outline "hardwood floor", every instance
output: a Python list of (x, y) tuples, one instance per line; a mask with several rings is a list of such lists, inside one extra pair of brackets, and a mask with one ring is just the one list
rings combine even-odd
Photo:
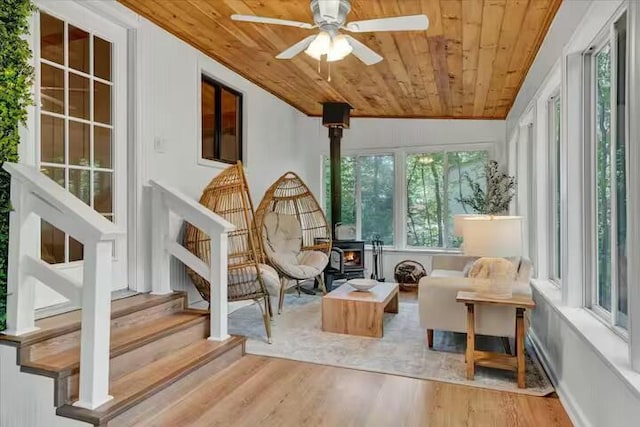
[(556, 397), (543, 398), (437, 382), (325, 366), (287, 360), (247, 355), (237, 362), (192, 389), (172, 405), (150, 414), (140, 426), (344, 426), (571, 426), (570, 420)]

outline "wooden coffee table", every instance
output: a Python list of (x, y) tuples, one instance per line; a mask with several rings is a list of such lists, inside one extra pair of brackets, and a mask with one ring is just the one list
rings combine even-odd
[(357, 291), (347, 283), (346, 283), (324, 296), (322, 300), (322, 331), (381, 338), (383, 334), (383, 312), (398, 313), (398, 295), (399, 287), (397, 283), (381, 282), (367, 292)]
[[(514, 295), (510, 298), (498, 298), (489, 294), (474, 292), (459, 291), (456, 300), (467, 305), (467, 342), (466, 357), (467, 379), (474, 380), (475, 365), (514, 371), (517, 373), (518, 388), (526, 388), (524, 342), (525, 337), (524, 318), (525, 309), (531, 309), (535, 308), (535, 303), (530, 296)], [(475, 304), (485, 304), (511, 307), (516, 310), (515, 341), (516, 355), (498, 353), (475, 350)]]

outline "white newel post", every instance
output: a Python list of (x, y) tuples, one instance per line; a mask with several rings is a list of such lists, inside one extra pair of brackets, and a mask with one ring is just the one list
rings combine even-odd
[(27, 185), (12, 176), (11, 183), (11, 201), (13, 209), (10, 215), (9, 250), (7, 285), (8, 289), (7, 304), (7, 328), (4, 332), (10, 335), (21, 335), (36, 330), (35, 323), (35, 288), (36, 280), (25, 272), (21, 265), (23, 257), (29, 255), (35, 258), (39, 257), (39, 234), (40, 227), (38, 217), (32, 213), (28, 205), (30, 196)]
[(167, 241), (169, 237), (170, 223), (170, 212), (163, 199), (163, 195), (157, 188), (152, 188), (152, 267), (152, 294), (159, 295), (171, 293), (170, 274), (170, 265), (171, 257), (167, 247)]
[(227, 315), (228, 311), (227, 300), (227, 278), (228, 234), (225, 232), (220, 233), (219, 231), (212, 229), (209, 231), (211, 255), (210, 264), (210, 274), (209, 278), (210, 286), (210, 340), (218, 341), (222, 341), (229, 338), (228, 331), (228, 320)]
[(96, 242), (86, 242), (84, 252), (85, 259), (84, 264), (82, 302), (82, 316), (80, 370), (79, 399), (74, 405), (85, 408), (94, 409), (112, 398), (108, 393), (109, 382), (110, 338), (112, 255), (113, 241), (100, 241)]

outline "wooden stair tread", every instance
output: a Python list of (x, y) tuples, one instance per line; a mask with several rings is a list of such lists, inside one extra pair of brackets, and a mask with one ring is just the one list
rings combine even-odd
[[(206, 321), (206, 315), (198, 312), (188, 311), (174, 313), (141, 325), (140, 324), (114, 331), (111, 335), (110, 351), (112, 357), (141, 346), (154, 340), (161, 336), (165, 336), (199, 321)], [(79, 345), (71, 349), (33, 360), (23, 361), (22, 366), (28, 370), (36, 370), (51, 374), (70, 374), (79, 367), (80, 351)]]
[[(233, 336), (222, 342), (217, 342), (204, 339), (189, 345), (146, 366), (121, 377), (111, 383), (109, 392), (113, 399), (94, 410), (90, 410), (73, 406), (68, 404), (57, 408), (57, 414), (63, 416), (99, 425), (104, 423), (129, 409), (165, 388), (229, 350), (244, 343), (245, 337)], [(76, 396), (73, 400), (77, 400)]]
[[(79, 330), (81, 325), (81, 309), (41, 319), (36, 321), (36, 325), (39, 329), (33, 332), (19, 336), (6, 335), (0, 334), (0, 343), (4, 342), (23, 346), (28, 345)], [(119, 299), (112, 301), (111, 308), (111, 320), (115, 319), (137, 311), (141, 311), (148, 308), (168, 302), (175, 299), (185, 298), (185, 292), (173, 292), (175, 293), (164, 295), (138, 294)]]

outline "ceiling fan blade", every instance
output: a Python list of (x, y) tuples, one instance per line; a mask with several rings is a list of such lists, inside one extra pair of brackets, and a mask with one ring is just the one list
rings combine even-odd
[(289, 26), (306, 29), (312, 29), (316, 27), (312, 24), (296, 21), (286, 20), (274, 18), (249, 15), (244, 15), (234, 14), (230, 16), (233, 21), (238, 21), (279, 25)]
[(395, 31), (426, 30), (429, 25), (429, 21), (426, 15), (422, 14), (420, 15), (414, 15), (394, 17), (376, 19), (350, 22), (344, 27), (347, 30), (353, 32)]
[(290, 59), (297, 55), (308, 47), (314, 39), (315, 39), (316, 35), (311, 35), (293, 45), (280, 53), (275, 57), (278, 59)]
[(360, 60), (367, 65), (372, 65), (377, 63), (383, 60), (383, 57), (378, 54), (367, 46), (362, 43), (356, 39), (348, 35), (344, 36), (346, 37), (353, 48), (352, 53)]

